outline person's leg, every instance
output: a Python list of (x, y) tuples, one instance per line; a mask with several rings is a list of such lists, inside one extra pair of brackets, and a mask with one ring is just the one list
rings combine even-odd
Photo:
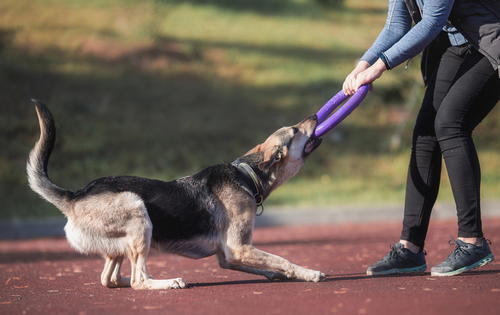
[(480, 188), (481, 174), (479, 161), (472, 137), (472, 133), (475, 128), (487, 115), (500, 99), (500, 78), (487, 59), (475, 49), (471, 49), (464, 60), (457, 75), (457, 79), (444, 99), (436, 117), (435, 127), (437, 136), (446, 165), (457, 209), (458, 221), (459, 228), (458, 233), (459, 238), (483, 238), (481, 222), (480, 201)]
[(397, 273), (422, 272), (426, 270), (425, 253), (422, 249), (427, 231), (431, 211), (438, 193), (441, 173), (441, 150), (434, 129), (434, 122), (437, 111), (451, 84), (459, 67), (461, 60), (457, 55), (456, 50), (451, 47), (443, 55), (437, 69), (431, 77), (424, 98), (415, 126), (413, 136), (412, 151), (407, 181), (404, 221), (400, 242), (391, 247), (391, 251), (378, 262), (367, 268), (367, 275), (379, 275)]
[(488, 245), (488, 241), (483, 238), (480, 205), (480, 190), (481, 174), (479, 161), (472, 137), (472, 133), (475, 128), (493, 108), (500, 99), (500, 78), (487, 59), (474, 49), (471, 49), (471, 53), (467, 55), (458, 72), (456, 81), (443, 101), (436, 117), (435, 127), (437, 136), (446, 165), (457, 209), (458, 223), (458, 240), (451, 244), (456, 246), (454, 251), (448, 256), (444, 262), (432, 268), (430, 273), (434, 276), (446, 276), (455, 275), (484, 265), (492, 261), (494, 257)]
[(429, 82), (414, 128), (411, 155), (407, 178), (403, 226), (400, 242), (413, 252), (417, 252), (425, 243), (431, 212), (438, 194), (440, 183), (442, 163), (441, 150), (434, 127), (437, 113), (455, 78), (465, 55), (467, 51), (467, 47), (449, 47), (443, 56), (437, 70)]

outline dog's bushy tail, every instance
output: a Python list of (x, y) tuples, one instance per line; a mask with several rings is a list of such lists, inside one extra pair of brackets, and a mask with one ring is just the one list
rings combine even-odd
[(54, 120), (52, 115), (49, 109), (42, 101), (32, 100), (35, 104), (40, 126), (41, 135), (39, 139), (30, 153), (27, 164), (27, 172), (29, 184), (32, 190), (39, 194), (42, 198), (53, 204), (67, 216), (70, 212), (70, 203), (74, 194), (72, 191), (61, 188), (54, 184), (49, 178), (47, 168), (49, 159), (55, 143), (56, 131)]

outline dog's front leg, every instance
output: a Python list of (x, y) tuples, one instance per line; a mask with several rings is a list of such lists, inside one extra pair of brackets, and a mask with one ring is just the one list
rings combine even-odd
[(324, 281), (326, 278), (325, 274), (314, 270), (304, 268), (294, 264), (283, 258), (272, 254), (267, 253), (256, 248), (251, 245), (246, 244), (227, 248), (225, 252), (227, 262), (231, 265), (236, 265), (263, 270), (286, 275), (287, 280), (297, 278), (302, 280), (315, 282)]
[(252, 274), (261, 275), (267, 278), (268, 280), (273, 281), (274, 279), (285, 280), (290, 280), (296, 278), (288, 278), (284, 273), (274, 272), (258, 269), (247, 267), (240, 265), (229, 263), (224, 253), (220, 251), (217, 255), (218, 260), (220, 268), (244, 272)]

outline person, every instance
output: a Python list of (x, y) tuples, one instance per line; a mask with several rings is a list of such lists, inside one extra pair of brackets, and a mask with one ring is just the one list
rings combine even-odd
[[(391, 251), (378, 262), (367, 268), (367, 275), (377, 275), (397, 273), (424, 272), (427, 268), (424, 247), (432, 209), (438, 194), (443, 158), (446, 166), (456, 206), (458, 221), (458, 238), (449, 240), (449, 245), (456, 245), (451, 254), (440, 264), (431, 268), (431, 276), (451, 276), (482, 266), (492, 261), (494, 257), (489, 247), (490, 241), (483, 237), (480, 204), (480, 165), (472, 137), (473, 130), (487, 115), (500, 99), (500, 0), (413, 0), (413, 7), (408, 0), (390, 0), (387, 20), (385, 26), (369, 50), (363, 55), (355, 68), (346, 78), (343, 84), (343, 93), (351, 95), (362, 85), (369, 84), (373, 92), (373, 82), (385, 72), (397, 66), (422, 52), (422, 74), (427, 87), (413, 132), (412, 147), (407, 179), (403, 225), (399, 243), (391, 246)], [(415, 23), (412, 28), (412, 17)]]

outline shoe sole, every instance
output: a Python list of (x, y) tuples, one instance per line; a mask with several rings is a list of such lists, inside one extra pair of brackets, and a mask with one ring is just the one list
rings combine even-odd
[(435, 271), (433, 272), (431, 268), (431, 276), (443, 277), (456, 275), (484, 266), (488, 264), (492, 261), (494, 260), (494, 258), (493, 254), (489, 254), (488, 256), (477, 262), (472, 265), (461, 268), (453, 271), (445, 272), (439, 272)]
[(367, 270), (366, 274), (370, 276), (383, 275), (397, 274), (404, 273), (414, 273), (423, 272), (427, 269), (427, 265), (425, 264), (417, 267), (407, 268), (402, 268), (404, 269), (396, 268), (392, 269), (383, 271), (375, 271)]

